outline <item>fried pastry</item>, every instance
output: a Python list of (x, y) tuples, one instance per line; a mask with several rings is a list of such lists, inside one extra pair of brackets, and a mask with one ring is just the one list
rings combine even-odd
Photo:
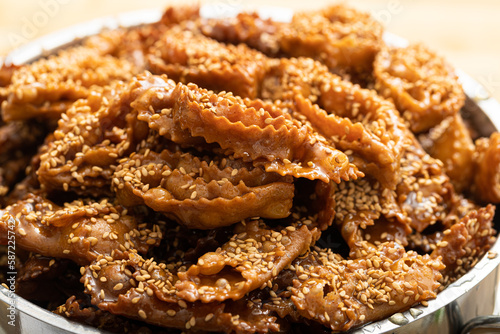
[[(201, 137), (208, 143), (218, 143), (225, 154), (245, 160), (253, 160), (254, 166), (263, 166), (267, 172), (276, 172), (281, 175), (289, 175), (327, 182), (331, 179), (336, 182), (362, 176), (355, 166), (349, 163), (347, 156), (331, 146), (310, 128), (293, 119), (281, 109), (258, 101), (242, 100), (229, 94), (216, 94), (192, 84), (187, 85), (177, 84), (167, 77), (139, 76), (139, 84), (146, 88), (145, 92), (130, 105), (138, 112), (138, 119), (150, 123), (163, 135), (179, 144), (183, 144), (182, 138), (177, 141), (171, 133), (183, 132), (193, 137)], [(155, 125), (162, 122), (161, 128)]]
[(66, 191), (70, 189), (78, 193), (92, 195), (105, 194), (110, 195), (110, 187), (113, 170), (112, 165), (116, 165), (118, 158), (128, 155), (138, 141), (147, 135), (141, 128), (147, 126), (136, 121), (135, 115), (131, 111), (130, 102), (132, 98), (122, 83), (114, 87), (110, 87), (92, 92), (87, 99), (82, 99), (74, 103), (66, 113), (62, 114), (52, 139), (44, 145), (40, 156), (40, 166), (37, 171), (38, 177), (42, 187), (45, 191), (60, 190)]
[(432, 260), (429, 255), (421, 256), (414, 252), (405, 252), (403, 247), (396, 243), (390, 242), (382, 243), (378, 247), (370, 246), (365, 243), (359, 246), (365, 255), (351, 260), (346, 260), (328, 250), (319, 249), (312, 251), (308, 257), (299, 260), (294, 263), (294, 268), (299, 275), (293, 283), (291, 300), (297, 308), (298, 313), (302, 316), (319, 322), (335, 331), (344, 331), (367, 321), (373, 321), (381, 319), (399, 310), (403, 310), (420, 301), (432, 299), (436, 297), (435, 291), (439, 286), (438, 280), (442, 277), (439, 271), (445, 267), (439, 260)]
[(493, 133), (490, 138), (481, 138), (476, 141), (476, 148), (473, 160), (477, 170), (474, 176), (474, 182), (472, 188), (472, 190), (477, 198), (482, 201), (496, 203), (500, 203), (500, 185), (499, 181), (500, 151), (500, 133)]
[(17, 292), (63, 317), (111, 331), (169, 332), (172, 327), (186, 332), (287, 333), (305, 331), (346, 331), (425, 303), (470, 270), (495, 243), (493, 202), (498, 202), (498, 134), (473, 142), (459, 112), (464, 95), (451, 66), (421, 45), (396, 50), (383, 44), (381, 26), (368, 15), (339, 4), (316, 12), (296, 13), (291, 22), (276, 22), (248, 12), (227, 20), (200, 18), (198, 6), (170, 7), (157, 23), (104, 31), (32, 63), (0, 68), (0, 98), (3, 118), (0, 129), (0, 245), (7, 245), (16, 236)]
[(444, 118), (457, 114), (464, 103), (465, 96), (453, 68), (442, 58), (438, 56), (421, 43), (402, 48), (384, 48), (377, 56), (374, 67), (374, 72), (376, 79), (376, 89), (382, 96), (392, 99), (413, 132), (418, 133), (426, 131), (440, 123)]
[(472, 140), (469, 132), (460, 114), (454, 116), (448, 117), (439, 124), (431, 129), (428, 133), (418, 137), (426, 151), (433, 157), (443, 162), (446, 173), (449, 177), (457, 192), (468, 190), (473, 174), (473, 157), (475, 150), (475, 146)]
[(322, 10), (311, 12), (300, 12), (295, 14), (289, 23), (274, 22), (268, 19), (264, 19), (255, 14), (243, 13), (233, 18), (221, 20), (213, 19), (203, 20), (199, 23), (201, 32), (206, 35), (221, 41), (237, 44), (244, 43), (271, 56), (285, 55), (289, 57), (308, 57), (321, 61), (333, 72), (349, 78), (371, 71), (375, 57), (382, 45), (382, 26), (369, 15), (343, 5), (334, 5)]
[(290, 177), (283, 177), (274, 173), (266, 173), (262, 168), (225, 158), (223, 167), (221, 162), (202, 160), (188, 152), (164, 150), (158, 153), (150, 152), (134, 154), (121, 160), (113, 175), (113, 185), (118, 201), (127, 207), (144, 204), (190, 228), (210, 229), (233, 224), (250, 217), (283, 218), (289, 216), (294, 194), (294, 186)]
[[(271, 59), (241, 44), (237, 46), (220, 44), (211, 39), (177, 27), (165, 32), (165, 37), (157, 43), (148, 58), (149, 66), (153, 73), (166, 74), (172, 79), (187, 83), (192, 82), (219, 91), (226, 91), (229, 83), (239, 88), (232, 88), (232, 93), (244, 97), (257, 97), (276, 101), (278, 108), (287, 110), (295, 119), (308, 122), (321, 134), (342, 150), (354, 153), (357, 164), (365, 173), (374, 175), (383, 183), (393, 188), (398, 181), (398, 164), (406, 139), (398, 113), (393, 106), (374, 94), (341, 79), (319, 63), (307, 58)], [(310, 103), (319, 103), (323, 110)]]
[(137, 254), (133, 253), (115, 254), (111, 261), (100, 257), (98, 267), (89, 267), (85, 270), (82, 280), (86, 290), (92, 297), (92, 303), (96, 305), (101, 309), (161, 326), (165, 326), (184, 329), (248, 333), (263, 332), (270, 330), (277, 331), (276, 317), (269, 315), (269, 311), (261, 310), (258, 304), (249, 305), (243, 300), (239, 302), (213, 303), (187, 302), (176, 296), (174, 268), (168, 268), (162, 263), (157, 263), (151, 259), (145, 260)]
[(72, 103), (78, 99), (87, 97), (92, 86), (104, 86), (115, 80), (129, 80), (135, 72), (133, 65), (126, 61), (101, 53), (99, 49), (82, 46), (78, 46), (67, 50), (63, 50), (56, 56), (51, 56), (47, 59), (42, 59), (21, 68), (13, 74), (6, 99), (2, 104), (2, 116), (4, 121), (23, 120), (34, 118), (51, 118), (56, 119), (70, 107)]

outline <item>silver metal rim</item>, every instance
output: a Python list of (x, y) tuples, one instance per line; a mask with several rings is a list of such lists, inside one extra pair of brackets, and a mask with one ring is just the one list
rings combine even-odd
[[(7, 64), (23, 64), (52, 53), (56, 50), (73, 43), (77, 40), (96, 34), (106, 29), (115, 29), (119, 27), (128, 27), (155, 22), (159, 20), (162, 14), (162, 9), (148, 9), (100, 18), (64, 29), (37, 39), (9, 53), (2, 63)], [(427, 307), (417, 306), (422, 312), (418, 318), (430, 315), (452, 302), (472, 289), (500, 265), (500, 255), (491, 259), (485, 256), (470, 271), (439, 294), (437, 299), (429, 301)], [(74, 333), (82, 333), (95, 334), (104, 332), (98, 329), (68, 320), (36, 305), (19, 296), (15, 296), (15, 304), (19, 312), (24, 313), (53, 326)], [(500, 129), (500, 103), (493, 99), (482, 86), (463, 71), (456, 70), (466, 94), (473, 99), (491, 121), (496, 129)], [(352, 332), (354, 333), (379, 333), (388, 332), (400, 327), (389, 320), (386, 319), (366, 325)], [(290, 8), (272, 7), (258, 7), (259, 14), (281, 21), (289, 21), (294, 13)], [(219, 7), (212, 5), (206, 5), (201, 8), (202, 17), (228, 17), (236, 15), (243, 8), (233, 7), (221, 12)], [(384, 38), (389, 44), (401, 46), (407, 45), (407, 41), (398, 36), (391, 33), (385, 33)], [(0, 286), (0, 301), (10, 304), (9, 291), (5, 287)], [(500, 238), (490, 250), (500, 254)], [(402, 314), (411, 322), (415, 320), (408, 311)]]

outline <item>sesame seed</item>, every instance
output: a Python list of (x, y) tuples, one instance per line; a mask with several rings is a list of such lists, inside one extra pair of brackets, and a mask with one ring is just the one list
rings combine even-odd
[(145, 312), (141, 309), (138, 311), (139, 316), (143, 319), (147, 319), (147, 316)]
[(446, 241), (442, 241), (438, 243), (437, 246), (439, 247), (443, 247), (443, 248), (447, 246), (448, 244), (448, 242)]

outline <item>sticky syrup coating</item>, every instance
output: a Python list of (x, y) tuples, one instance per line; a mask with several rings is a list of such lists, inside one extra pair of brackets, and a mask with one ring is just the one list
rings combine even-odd
[[(0, 69), (0, 100), (2, 104), (0, 159), (0, 244), (9, 245), (9, 233), (16, 235), (20, 294), (69, 319), (117, 332), (134, 331), (144, 326), (155, 332), (172, 330), (250, 333), (286, 332), (303, 323), (324, 330), (345, 331), (427, 302), (474, 266), (495, 242), (493, 202), (499, 202), (498, 189), (498, 134), (473, 141), (459, 112), (464, 96), (451, 67), (424, 46), (392, 49), (383, 43), (381, 26), (368, 15), (340, 4), (319, 11), (296, 13), (290, 23), (276, 22), (248, 12), (228, 20), (201, 18), (197, 6), (168, 8), (158, 23), (106, 31), (30, 64)], [(405, 80), (406, 90), (397, 89), (396, 80)]]

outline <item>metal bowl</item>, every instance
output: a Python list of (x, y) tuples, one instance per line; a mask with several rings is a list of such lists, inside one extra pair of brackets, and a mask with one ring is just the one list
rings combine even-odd
[[(428, 307), (418, 306), (397, 316), (397, 322), (393, 317), (365, 325), (349, 332), (358, 334), (379, 333), (433, 333), (440, 334), (467, 333), (474, 328), (487, 327), (487, 333), (500, 332), (498, 325), (500, 322), (500, 238), (494, 245), (491, 250), (499, 255), (493, 258), (483, 257), (470, 271), (439, 294), (437, 298), (428, 302)], [(77, 42), (82, 38), (96, 34), (105, 29), (113, 29), (119, 27), (129, 27), (158, 21), (163, 13), (159, 8), (132, 12), (94, 20), (68, 28), (35, 40), (11, 52), (3, 62), (8, 63), (21, 64), (31, 62)], [(9, 290), (0, 285), (0, 333), (54, 333), (59, 334), (74, 333), (97, 334), (103, 331), (65, 319), (46, 310), (14, 294)], [(481, 136), (488, 136), (494, 131), (500, 128), (500, 104), (488, 95), (482, 86), (462, 71), (457, 71), (465, 92), (468, 98), (462, 110), (463, 115)], [(201, 14), (206, 17), (234, 16), (242, 8), (234, 7), (223, 8), (209, 5), (202, 7)], [(286, 8), (267, 7), (258, 9), (260, 14), (281, 21), (289, 21), (294, 12)], [(406, 45), (407, 41), (387, 32), (384, 37), (387, 43), (395, 45)], [(15, 326), (9, 325), (11, 314), (15, 315)], [(495, 221), (497, 230), (500, 230), (500, 215)]]

